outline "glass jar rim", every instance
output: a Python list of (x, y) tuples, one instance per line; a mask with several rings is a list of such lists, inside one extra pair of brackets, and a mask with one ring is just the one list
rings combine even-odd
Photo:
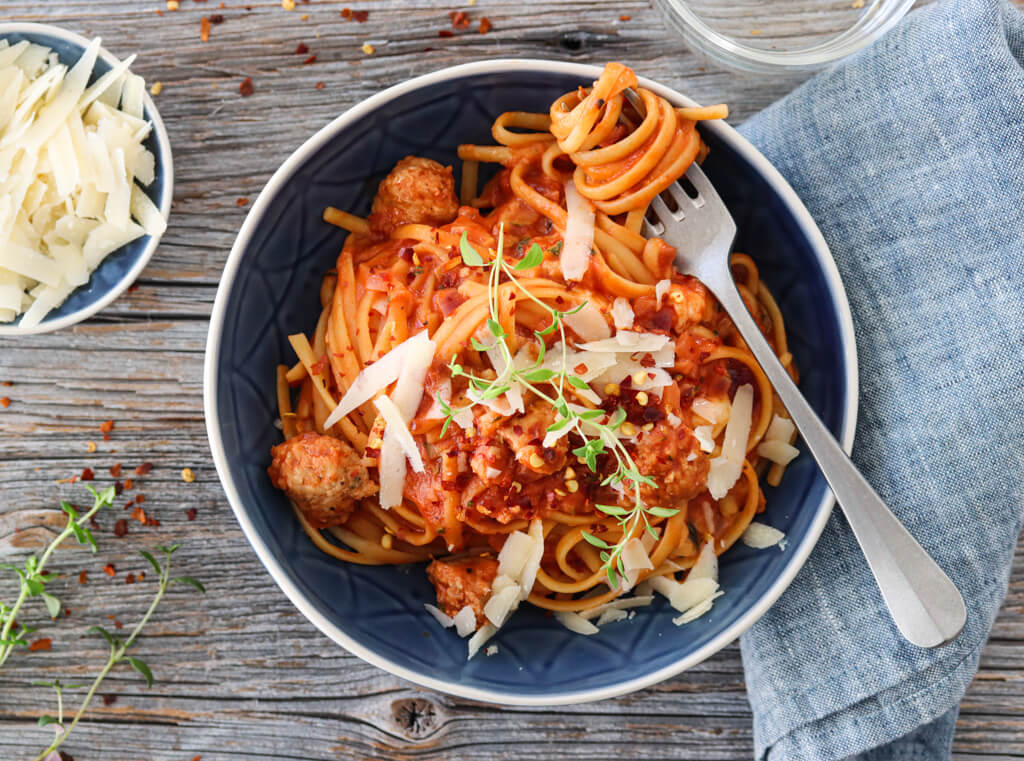
[(712, 28), (682, 0), (656, 0), (656, 4), (674, 29), (688, 42), (713, 59), (730, 68), (757, 73), (796, 72), (817, 70), (834, 61), (848, 56), (878, 39), (898, 23), (914, 4), (915, 0), (878, 0), (849, 28), (835, 37), (807, 47), (793, 50), (768, 50), (743, 43)]

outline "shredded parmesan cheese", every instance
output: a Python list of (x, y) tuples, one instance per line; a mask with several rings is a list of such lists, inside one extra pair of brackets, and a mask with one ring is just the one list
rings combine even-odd
[(762, 549), (782, 544), (785, 538), (785, 534), (781, 531), (773, 527), (755, 521), (750, 523), (740, 538), (745, 545), (755, 549)]
[(745, 384), (737, 389), (733, 399), (731, 412), (725, 431), (721, 454), (711, 460), (708, 478), (708, 489), (712, 497), (717, 500), (725, 496), (740, 478), (745, 457), (747, 443), (752, 425), (753, 389), (750, 384)]
[(634, 327), (635, 314), (629, 303), (625, 298), (620, 296), (615, 298), (611, 310), (614, 324), (617, 329), (628, 329)]
[(782, 440), (769, 440), (760, 442), (757, 450), (760, 455), (771, 461), (780, 465), (787, 465), (798, 456), (799, 452), (797, 448)]
[(584, 618), (580, 614), (569, 611), (555, 611), (554, 616), (556, 620), (572, 632), (583, 635), (592, 635), (599, 632), (599, 628), (591, 622)]
[(155, 157), (143, 146), (153, 126), (144, 119), (142, 94), (144, 82), (128, 70), (135, 56), (122, 61), (88, 87), (88, 82), (100, 53), (100, 39), (92, 40), (74, 65), (66, 67), (50, 49), (23, 41), (12, 45), (0, 40), (0, 322), (11, 322), (21, 315), (21, 328), (37, 327), (49, 312), (64, 302), (112, 252), (147, 234), (156, 238), (166, 229), (166, 219), (138, 184), (149, 185), (155, 180)]
[(567, 211), (567, 221), (560, 261), (564, 278), (568, 280), (580, 280), (588, 268), (594, 240), (596, 213), (590, 202), (579, 193), (572, 178), (565, 185), (565, 192)]

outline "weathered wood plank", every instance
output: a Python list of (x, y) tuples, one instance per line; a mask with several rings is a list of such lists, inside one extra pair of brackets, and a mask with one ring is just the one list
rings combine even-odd
[[(157, 16), (163, 0), (116, 2), (112, 0), (16, 0), (3, 4), (2, 20), (55, 22), (86, 34), (100, 34), (116, 53), (141, 52), (136, 71), (165, 87), (157, 100), (174, 144), (177, 175), (174, 211), (166, 238), (138, 285), (91, 322), (54, 335), (0, 340), (0, 379), (15, 382), (0, 392), (14, 401), (0, 416), (0, 477), (6, 499), (0, 510), (0, 558), (39, 543), (57, 522), (57, 499), (81, 500), (81, 486), (55, 483), (89, 466), (106, 482), (110, 465), (155, 462), (155, 470), (134, 480), (159, 528), (131, 524), (126, 538), (112, 536), (113, 514), (101, 517), (99, 556), (68, 549), (56, 553), (54, 587), (72, 613), (55, 623), (36, 620), (55, 645), (49, 653), (18, 654), (0, 673), (0, 759), (29, 757), (45, 744), (48, 732), (34, 727), (37, 716), (53, 710), (49, 695), (29, 683), (42, 678), (85, 680), (104, 658), (99, 641), (81, 636), (92, 623), (133, 622), (149, 601), (153, 579), (128, 586), (125, 574), (145, 570), (137, 549), (183, 539), (180, 570), (208, 581), (211, 593), (200, 599), (175, 592), (138, 646), (159, 678), (151, 691), (132, 673), (114, 673), (104, 690), (117, 702), (98, 701), (67, 749), (80, 758), (159, 761), (251, 759), (506, 759), (527, 757), (747, 760), (752, 750), (751, 719), (735, 645), (676, 679), (624, 698), (554, 710), (500, 709), (423, 691), (348, 656), (316, 631), (280, 593), (251, 551), (226, 504), (208, 455), (202, 409), (202, 351), (219, 273), (250, 204), (275, 169), (303, 140), (347, 107), (386, 86), (452, 64), (494, 56), (539, 57), (600, 62), (615, 58), (704, 102), (728, 101), (737, 123), (787, 92), (794, 84), (716, 71), (670, 36), (647, 1), (558, 0), (525, 12), (522, 2), (481, 0), (467, 9), (475, 23), (486, 14), (494, 31), (438, 38), (456, 2), (351, 0), (351, 6), (371, 11), (367, 24), (343, 21), (338, 13), (345, 3), (318, 0), (287, 14), (276, 0), (224, 3), (181, 0), (181, 11)], [(1016, 556), (1010, 591), (963, 707), (954, 754), (959, 761), (1024, 757), (1024, 543)], [(225, 16), (206, 44), (199, 41), (199, 19), (214, 12)], [(256, 93), (242, 99), (237, 86), (246, 75), (254, 78)], [(293, 52), (302, 41), (318, 56), (311, 66)], [(110, 442), (104, 442), (98, 426), (110, 418), (117, 422)], [(186, 485), (178, 473), (192, 467), (198, 480)], [(113, 580), (101, 572), (108, 561), (118, 568)], [(375, 45), (373, 56), (360, 51), (364, 41)], [(77, 584), (82, 569), (88, 570), (88, 585)], [(808, 16), (818, 7), (816, 0), (805, 1)]]

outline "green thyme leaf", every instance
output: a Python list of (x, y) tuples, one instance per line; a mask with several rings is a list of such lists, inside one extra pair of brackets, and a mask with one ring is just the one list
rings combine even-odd
[(570, 385), (577, 389), (584, 390), (590, 390), (588, 384), (581, 378), (577, 376), (569, 376), (567, 379)]
[(64, 512), (68, 514), (72, 520), (76, 520), (79, 516), (78, 511), (71, 505), (65, 501), (61, 501), (61, 508)]
[(496, 338), (500, 339), (506, 337), (507, 334), (498, 321), (492, 318), (489, 318), (486, 324), (491, 334)]
[(105, 639), (112, 648), (116, 647), (117, 641), (115, 637), (111, 633), (101, 626), (95, 625), (87, 629), (87, 633), (98, 633)]
[(545, 382), (555, 377), (556, 374), (553, 370), (542, 368), (522, 373), (522, 377), (528, 382), (533, 383)]
[(622, 516), (629, 515), (630, 511), (625, 508), (616, 505), (598, 504), (594, 506), (600, 511), (611, 516)]
[(527, 252), (525, 256), (515, 265), (514, 269), (520, 271), (533, 268), (541, 264), (543, 260), (543, 251), (539, 245), (534, 243)]
[(612, 546), (605, 541), (584, 530), (582, 536), (586, 542), (596, 547), (604, 549), (608, 549)]
[(649, 513), (658, 517), (669, 518), (679, 513), (679, 509), (675, 509), (660, 507), (649, 507), (645, 509)]
[(206, 590), (203, 584), (195, 578), (187, 576), (180, 576), (182, 577), (177, 577), (171, 580), (170, 584), (185, 584), (191, 586), (200, 592), (205, 594)]
[(44, 592), (41, 596), (46, 606), (48, 612), (51, 618), (57, 618), (61, 611), (61, 604), (59, 599), (52, 595)]
[(137, 658), (128, 656), (126, 659), (131, 666), (140, 674), (144, 677), (148, 687), (152, 687), (154, 680), (151, 670), (145, 662)]
[(45, 727), (52, 724), (59, 723), (58, 719), (52, 715), (45, 715), (40, 716), (37, 723), (39, 727)]
[(460, 240), (460, 251), (463, 262), (468, 266), (479, 267), (484, 266), (484, 261), (478, 252), (468, 241), (468, 235), (464, 231)]
[(152, 554), (145, 550), (140, 550), (139, 554), (147, 560), (153, 568), (158, 575), (162, 573), (162, 569), (161, 567)]

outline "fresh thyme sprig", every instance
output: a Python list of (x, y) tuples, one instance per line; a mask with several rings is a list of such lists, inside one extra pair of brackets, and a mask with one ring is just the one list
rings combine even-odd
[[(469, 242), (465, 232), (460, 241), (460, 252), (464, 265), (488, 269), (488, 294), (489, 316), (486, 326), (495, 343), (487, 345), (473, 337), (470, 344), (478, 351), (498, 350), (503, 369), (494, 379), (488, 379), (466, 370), (453, 356), (448, 366), (452, 377), (465, 377), (481, 402), (497, 398), (518, 384), (554, 407), (557, 419), (546, 429), (549, 434), (577, 436), (583, 442), (571, 452), (595, 474), (598, 470), (598, 457), (609, 454), (615, 458), (616, 469), (602, 480), (601, 485), (615, 488), (632, 496), (629, 508), (597, 503), (597, 510), (617, 519), (623, 536), (613, 545), (588, 532), (583, 532), (584, 539), (601, 550), (600, 557), (610, 586), (615, 589), (626, 575), (622, 554), (626, 544), (632, 537), (645, 530), (657, 538), (648, 516), (671, 517), (679, 510), (646, 505), (641, 495), (641, 486), (656, 486), (654, 480), (640, 472), (631, 454), (617, 434), (628, 414), (620, 405), (609, 417), (603, 409), (588, 409), (571, 403), (566, 395), (567, 387), (583, 393), (594, 393), (588, 383), (569, 367), (564, 318), (584, 309), (586, 300), (568, 312), (555, 309), (533, 294), (516, 278), (516, 273), (536, 267), (543, 262), (544, 252), (535, 242), (517, 263), (510, 265), (505, 258), (502, 225), (493, 259), (488, 263)], [(519, 291), (549, 314), (552, 322), (543, 330), (534, 332), (538, 345), (538, 357), (526, 367), (517, 368), (499, 315), (499, 290), (503, 276)], [(546, 337), (558, 330), (562, 360), (553, 368), (545, 367)], [(442, 437), (454, 418), (474, 405), (454, 408), (438, 394), (436, 399), (444, 418)], [(537, 387), (541, 383), (548, 384), (554, 392), (548, 393)]]
[[(110, 650), (107, 662), (93, 681), (68, 727), (59, 731), (49, 746), (33, 760), (42, 761), (65, 742), (79, 722), (98, 689), (111, 670), (121, 663), (126, 662), (145, 679), (147, 686), (153, 686), (153, 675), (148, 665), (140, 659), (127, 654), (158, 606), (170, 585), (185, 584), (205, 593), (205, 588), (199, 580), (186, 576), (170, 578), (171, 556), (181, 545), (173, 544), (166, 547), (157, 547), (164, 555), (163, 565), (150, 553), (144, 550), (139, 552), (152, 566), (159, 577), (158, 591), (145, 614), (136, 625), (127, 640), (123, 640), (100, 626), (92, 626), (88, 631), (102, 636), (109, 644)], [(57, 715), (43, 715), (38, 722), (41, 727), (54, 724), (64, 727), (63, 691), (78, 686), (72, 685), (62, 685), (58, 680), (52, 683), (35, 683), (44, 686), (51, 686), (57, 692)]]
[(13, 629), (19, 612), (26, 601), (33, 597), (41, 597), (51, 618), (55, 618), (61, 610), (60, 600), (45, 590), (46, 580), (44, 569), (54, 551), (68, 538), (73, 535), (83, 545), (89, 545), (94, 554), (97, 548), (95, 540), (87, 524), (100, 509), (112, 506), (116, 488), (111, 486), (98, 493), (92, 486), (86, 484), (94, 499), (93, 507), (82, 514), (67, 502), (61, 502), (61, 508), (68, 515), (66, 526), (38, 557), (34, 554), (28, 557), (23, 568), (10, 564), (1, 564), (0, 568), (12, 569), (19, 577), (20, 583), (19, 595), (13, 604), (9, 606), (0, 601), (0, 668), (16, 647), (29, 645), (24, 636), (35, 630), (23, 624), (16, 633)]

